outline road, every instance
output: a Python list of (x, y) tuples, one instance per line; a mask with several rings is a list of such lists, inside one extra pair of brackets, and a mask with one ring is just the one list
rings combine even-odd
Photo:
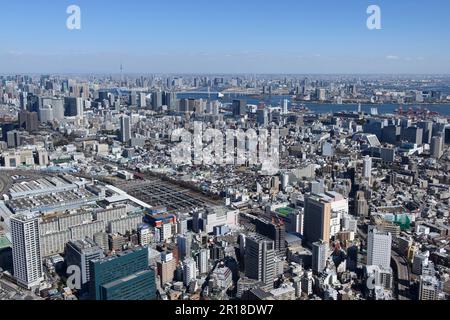
[(391, 257), (397, 268), (397, 292), (399, 300), (410, 300), (410, 274), (407, 261), (406, 261), (405, 257), (399, 254), (394, 250), (392, 250)]

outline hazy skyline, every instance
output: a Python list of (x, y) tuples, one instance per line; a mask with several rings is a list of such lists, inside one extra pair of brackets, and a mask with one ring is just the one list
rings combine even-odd
[[(372, 1), (358, 0), (341, 2), (328, 0), (314, 1), (283, 0), (275, 2), (259, 1), (229, 1), (221, 3), (202, 0), (190, 2), (176, 0), (169, 2), (132, 0), (127, 2), (98, 0), (94, 1), (79, 0), (63, 1), (38, 0), (25, 4), (0, 0), (4, 15), (0, 21), (0, 73), (24, 72), (29, 73), (117, 73), (122, 62), (125, 73), (243, 73), (338, 74), (385, 73), (450, 74), (449, 39), (450, 23), (447, 14), (450, 4), (446, 0), (416, 1)], [(70, 31), (66, 27), (66, 9), (71, 3), (81, 7), (82, 29)], [(382, 30), (367, 30), (367, 7), (372, 4), (380, 5), (382, 12)]]

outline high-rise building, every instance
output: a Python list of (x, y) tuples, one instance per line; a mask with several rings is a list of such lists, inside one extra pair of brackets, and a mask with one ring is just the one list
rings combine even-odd
[(426, 252), (419, 252), (415, 253), (413, 257), (412, 270), (413, 273), (418, 275), (422, 275), (423, 271), (429, 264), (429, 253), (428, 251)]
[(152, 103), (152, 108), (155, 110), (159, 108), (163, 105), (163, 99), (162, 92), (158, 91), (154, 92), (153, 91), (151, 95)]
[(180, 234), (186, 234), (188, 231), (188, 220), (186, 219), (178, 219), (177, 222), (177, 232)]
[(328, 248), (329, 244), (327, 242), (319, 241), (318, 242), (314, 242), (312, 245), (312, 270), (317, 273), (322, 273), (325, 269), (328, 256)]
[(175, 92), (164, 92), (163, 95), (163, 105), (165, 105), (167, 106), (169, 110), (174, 111), (176, 107), (177, 98)]
[(46, 106), (41, 106), (39, 112), (39, 119), (41, 123), (45, 123), (50, 122), (54, 120), (53, 107), (50, 105), (44, 105)]
[(2, 140), (6, 142), (8, 141), (8, 133), (17, 129), (17, 124), (15, 123), (3, 123), (2, 125), (1, 123), (2, 135)]
[(284, 223), (272, 221), (273, 222), (260, 219), (257, 219), (255, 225), (256, 223), (256, 232), (274, 241), (275, 250), (284, 252), (285, 248), (285, 227)]
[(439, 294), (439, 282), (435, 276), (427, 275), (422, 275), (421, 277), (420, 275), (419, 294), (419, 300), (438, 300)]
[(197, 255), (197, 263), (199, 274), (207, 274), (209, 271), (208, 264), (209, 256), (209, 252), (207, 249), (203, 249), (199, 251)]
[(17, 130), (11, 130), (13, 131), (8, 131), (6, 134), (6, 138), (7, 146), (10, 148), (15, 148), (21, 145), (21, 141), (20, 132)]
[(257, 109), (256, 114), (257, 112), (257, 122), (259, 126), (267, 126), (268, 124), (268, 110), (265, 108), (259, 108), (261, 109)]
[(311, 194), (320, 194), (324, 193), (325, 189), (323, 180), (319, 180), (321, 181), (311, 181), (310, 184), (310, 190)]
[(120, 112), (120, 111), (122, 107), (122, 102), (120, 97), (118, 97), (116, 101), (115, 100), (113, 104), (114, 106), (114, 110), (118, 112)]
[(49, 155), (47, 151), (43, 149), (38, 149), (36, 153), (37, 159), (37, 164), (40, 166), (47, 166), (49, 163)]
[(442, 157), (443, 153), (443, 137), (441, 136), (436, 136), (431, 138), (431, 148), (430, 153), (431, 151), (431, 156), (436, 159), (440, 159)]
[(380, 266), (386, 268), (390, 268), (391, 257), (392, 235), (388, 232), (382, 232), (378, 230), (373, 226), (370, 225), (368, 235), (367, 260), (367, 265), (375, 265)]
[(121, 142), (126, 143), (131, 139), (131, 124), (130, 117), (126, 115), (122, 115), (120, 118), (120, 138)]
[(351, 271), (353, 272), (357, 270), (358, 260), (359, 248), (358, 246), (353, 244), (349, 247), (347, 247), (347, 255), (346, 266), (347, 270)]
[(83, 114), (83, 99), (78, 97), (65, 97), (64, 100), (64, 115), (68, 117), (81, 117)]
[(304, 235), (307, 243), (311, 244), (320, 240), (329, 243), (330, 237), (330, 230), (331, 208), (331, 203), (332, 202), (321, 196), (315, 195), (311, 195), (305, 199), (304, 227)]
[(195, 108), (195, 99), (181, 99), (180, 101), (179, 99), (179, 104), (178, 111), (181, 112), (193, 112)]
[(90, 261), (90, 294), (92, 299), (99, 300), (151, 300), (156, 298), (155, 272), (148, 267), (148, 248), (141, 248), (125, 251), (112, 256)]
[(316, 91), (316, 97), (318, 101), (325, 101), (326, 99), (326, 90), (321, 88), (318, 88)]
[(146, 108), (147, 106), (147, 94), (144, 92), (140, 92), (139, 95), (139, 106), (142, 108)]
[(402, 128), (401, 134), (402, 138), (402, 140), (411, 143), (419, 145), (421, 145), (423, 140), (423, 130), (422, 128), (414, 127), (409, 127), (405, 128)]
[(382, 160), (382, 161), (390, 163), (394, 162), (396, 154), (396, 152), (394, 148), (380, 148), (380, 156)]
[(62, 98), (53, 98), (51, 101), (51, 105), (52, 107), (54, 120), (56, 120), (60, 121), (64, 120), (65, 114), (65, 100)]
[(284, 99), (283, 102), (283, 108), (282, 110), (283, 114), (288, 114), (288, 107), (289, 101), (286, 99)]
[(302, 293), (304, 293), (309, 296), (309, 295), (313, 294), (314, 279), (311, 271), (306, 271), (303, 275), (301, 279), (301, 289)]
[(232, 271), (227, 267), (218, 267), (213, 271), (212, 276), (212, 278), (215, 282), (218, 288), (225, 290), (231, 287), (233, 283), (232, 275)]
[(288, 214), (288, 220), (286, 224), (286, 231), (292, 233), (296, 233), (303, 234), (304, 232), (304, 213), (299, 211), (294, 211)]
[(446, 144), (450, 144), (450, 125), (446, 125), (448, 126), (445, 126), (444, 131), (444, 143)]
[(399, 141), (401, 132), (401, 128), (398, 126), (393, 125), (389, 125), (382, 128), (381, 140), (384, 142), (389, 143), (395, 145)]
[(422, 143), (426, 144), (430, 144), (431, 142), (432, 135), (433, 131), (433, 122), (431, 121), (420, 121), (422, 122), (418, 122), (417, 126), (423, 130), (423, 134)]
[(239, 251), (239, 259), (240, 265), (239, 263), (240, 270), (244, 271), (245, 269), (245, 255), (246, 239), (246, 235), (242, 233), (238, 235)]
[(66, 245), (65, 252), (65, 258), (68, 266), (75, 265), (79, 267), (81, 272), (81, 282), (82, 286), (86, 286), (86, 285), (90, 280), (89, 261), (104, 258), (103, 249), (99, 247), (96, 243), (88, 238), (82, 240), (69, 241)]
[(166, 257), (163, 261), (157, 262), (157, 268), (160, 281), (162, 287), (164, 284), (172, 282), (174, 279), (175, 272), (177, 264), (175, 257), (174, 259), (171, 253), (169, 258), (167, 254)]
[(136, 91), (132, 91), (130, 92), (129, 101), (130, 105), (135, 106), (137, 105), (137, 95)]
[(350, 87), (350, 91), (353, 96), (356, 97), (358, 95), (357, 90), (357, 86), (354, 84), (353, 83)]
[(29, 289), (39, 286), (42, 281), (44, 280), (43, 275), (41, 255), (40, 240), (39, 236), (40, 232), (39, 227), (39, 219), (37, 215), (33, 214), (22, 214), (13, 216), (10, 220), (13, 251), (12, 250), (14, 277), (17, 279), (18, 283)]
[(40, 104), (40, 100), (38, 96), (28, 93), (26, 100), (27, 102), (27, 107), (26, 109), (30, 112), (39, 112)]
[(185, 286), (189, 286), (190, 282), (196, 278), (197, 274), (197, 268), (196, 263), (194, 259), (188, 258), (183, 261), (183, 282)]
[(421, 91), (417, 91), (413, 92), (415, 93), (415, 101), (418, 103), (422, 103), (424, 101), (423, 92)]
[(386, 290), (392, 290), (393, 284), (393, 273), (391, 268), (385, 268), (375, 265), (366, 265), (364, 268), (364, 275), (365, 282), (372, 288), (367, 289), (372, 290), (378, 287), (380, 287)]
[(182, 235), (181, 234), (177, 236), (177, 243), (179, 255), (181, 260), (183, 260), (186, 258), (190, 258), (191, 254), (191, 245), (192, 239), (190, 234)]
[(363, 177), (366, 179), (370, 180), (372, 176), (372, 158), (368, 156), (366, 156), (363, 160)]
[(369, 212), (369, 209), (367, 201), (365, 198), (365, 194), (363, 191), (359, 191), (356, 193), (355, 200), (355, 212), (356, 216), (361, 217), (367, 217)]
[(243, 116), (246, 114), (247, 110), (246, 111), (247, 105), (247, 101), (242, 99), (240, 100), (234, 100), (233, 103), (233, 116), (237, 117), (239, 116)]
[(273, 241), (263, 236), (256, 234), (252, 234), (246, 237), (245, 245), (246, 243), (245, 252), (245, 273), (246, 277), (260, 281), (268, 285), (273, 285), (273, 282), (276, 276), (275, 271), (275, 247)]
[(34, 112), (30, 112), (26, 110), (20, 110), (18, 114), (19, 128), (24, 129), (29, 132), (31, 132), (37, 130), (38, 122), (37, 118), (37, 114)]
[(26, 110), (28, 102), (27, 101), (27, 97), (28, 93), (26, 92), (21, 92), (19, 96), (20, 104), (20, 109), (22, 110)]
[(152, 242), (153, 234), (151, 233), (149, 225), (145, 224), (142, 224), (138, 226), (138, 235), (139, 245), (144, 246), (148, 245)]

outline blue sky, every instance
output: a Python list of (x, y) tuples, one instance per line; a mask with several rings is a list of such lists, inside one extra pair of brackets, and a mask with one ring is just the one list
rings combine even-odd
[[(275, 1), (237, 0), (218, 1), (210, 0), (171, 0), (167, 1), (143, 0), (46, 0), (20, 1), (0, 0), (0, 73), (21, 72), (78, 72), (82, 73), (119, 72), (119, 63), (123, 63), (125, 72), (152, 73), (379, 73), (450, 73), (450, 2), (446, 0), (279, 0)], [(372, 4), (380, 5), (382, 15), (382, 30), (367, 30), (367, 7)], [(67, 30), (66, 25), (66, 8), (73, 3), (81, 8), (81, 30)]]

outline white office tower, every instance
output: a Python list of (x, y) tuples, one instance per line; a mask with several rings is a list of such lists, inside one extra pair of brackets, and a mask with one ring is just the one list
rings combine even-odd
[(324, 195), (332, 199), (328, 200), (331, 202), (330, 228), (330, 237), (334, 237), (340, 232), (342, 228), (341, 224), (343, 218), (348, 216), (349, 208), (348, 199), (341, 194), (337, 192), (333, 191), (326, 191)]
[(312, 245), (312, 270), (317, 273), (322, 273), (325, 269), (328, 256), (328, 245), (327, 243), (322, 241), (317, 241), (319, 242), (314, 242)]
[(138, 237), (139, 243), (141, 246), (145, 246), (151, 244), (153, 236), (149, 226), (145, 224), (143, 224), (138, 226)]
[(39, 220), (37, 215), (29, 213), (31, 214), (22, 214), (12, 217), (10, 221), (11, 227), (11, 233), (13, 248), (13, 261), (14, 277), (17, 279), (18, 283), (29, 289), (38, 287), (43, 280), (42, 265), (39, 232)]
[(390, 268), (391, 255), (392, 235), (388, 232), (379, 232), (375, 227), (369, 228), (368, 238), (367, 261), (367, 265), (373, 265), (380, 266), (386, 268)]
[(366, 156), (363, 161), (363, 177), (366, 179), (370, 179), (372, 174), (372, 158), (371, 158), (368, 156)]
[(289, 185), (289, 174), (286, 172), (280, 174), (281, 186), (282, 191), (285, 193)]
[(120, 119), (120, 138), (123, 143), (128, 142), (131, 138), (131, 124), (130, 117), (126, 115), (123, 115)]
[(288, 114), (288, 105), (289, 101), (286, 99), (284, 99), (283, 102), (283, 114)]
[(209, 257), (209, 253), (208, 249), (203, 249), (199, 251), (197, 255), (197, 263), (199, 274), (206, 274), (209, 272), (208, 263)]
[(44, 105), (46, 106), (41, 106), (39, 110), (39, 119), (41, 123), (45, 123), (50, 122), (54, 120), (53, 109), (54, 108), (50, 105)]
[(197, 274), (197, 269), (195, 260), (191, 259), (185, 259), (183, 263), (183, 282), (185, 286), (188, 286), (189, 285), (191, 281), (195, 279)]
[(147, 94), (145, 92), (141, 92), (140, 94), (139, 92), (139, 105), (141, 108), (145, 108), (147, 105)]
[(54, 120), (56, 120), (61, 121), (65, 119), (64, 112), (65, 109), (64, 104), (64, 99), (62, 98), (54, 98), (51, 100), (51, 104), (53, 112), (53, 116)]
[(84, 103), (83, 98), (77, 98), (76, 101), (76, 116), (79, 117), (83, 117), (84, 113)]

